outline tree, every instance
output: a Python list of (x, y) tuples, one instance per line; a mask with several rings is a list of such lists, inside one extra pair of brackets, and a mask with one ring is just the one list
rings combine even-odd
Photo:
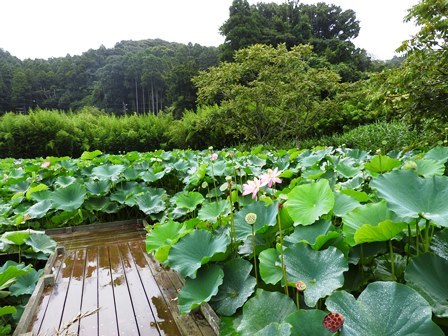
[(236, 52), (234, 62), (224, 62), (219, 65), (199, 74), (193, 80), (198, 88), (198, 105), (204, 105), (219, 102), (222, 113), (215, 116), (216, 127), (225, 128), (229, 136), (246, 142), (263, 143), (267, 141), (280, 141), (289, 139), (310, 137), (337, 130), (338, 125), (332, 122), (337, 119), (338, 109), (332, 100), (339, 86), (339, 75), (327, 68), (315, 68), (309, 65), (315, 63), (317, 57), (311, 50), (310, 46), (295, 46), (289, 52), (284, 44), (274, 47), (258, 44)]
[(448, 123), (448, 115), (447, 111), (448, 97), (448, 2), (444, 0), (423, 0), (409, 10), (406, 20), (415, 22), (420, 28), (419, 32), (410, 39), (404, 42), (398, 50), (406, 53), (406, 58), (399, 67), (386, 71), (373, 77), (372, 82), (374, 95), (372, 98), (375, 102), (388, 105), (394, 115), (405, 118), (416, 126), (430, 123), (439, 129), (442, 123)]

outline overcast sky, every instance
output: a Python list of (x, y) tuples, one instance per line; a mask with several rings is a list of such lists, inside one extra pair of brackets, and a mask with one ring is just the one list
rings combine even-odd
[[(225, 40), (219, 33), (219, 28), (229, 16), (229, 10), (232, 0), (50, 0), (1, 0), (0, 39), (0, 47), (20, 59), (62, 57), (68, 54), (76, 56), (89, 49), (96, 49), (103, 45), (108, 48), (113, 47), (115, 43), (124, 40), (135, 40), (160, 38), (171, 42), (196, 43), (206, 46), (217, 46)], [(394, 51), (401, 43), (417, 30), (412, 24), (404, 24), (403, 19), (408, 9), (419, 0), (329, 0), (325, 2), (337, 4), (344, 9), (353, 9), (360, 23), (361, 29), (359, 36), (354, 42), (358, 47), (365, 48), (372, 57), (379, 59), (389, 59), (393, 57)], [(283, 3), (284, 0), (267, 1), (249, 0), (252, 5), (258, 2), (272, 2)], [(302, 0), (301, 3), (317, 3), (318, 1)]]

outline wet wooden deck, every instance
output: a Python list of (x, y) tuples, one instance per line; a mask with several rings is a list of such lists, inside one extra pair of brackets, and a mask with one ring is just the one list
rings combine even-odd
[(131, 336), (136, 335), (216, 335), (206, 319), (199, 313), (180, 316), (177, 312), (177, 291), (182, 285), (182, 279), (173, 271), (162, 269), (158, 263), (145, 252), (145, 230), (137, 224), (125, 227), (99, 228), (68, 233), (51, 234), (53, 238), (64, 247), (63, 253), (58, 256), (53, 268), (55, 284), (46, 288), (43, 293), (30, 330), (33, 335), (62, 335), (112, 336), (117, 335)]

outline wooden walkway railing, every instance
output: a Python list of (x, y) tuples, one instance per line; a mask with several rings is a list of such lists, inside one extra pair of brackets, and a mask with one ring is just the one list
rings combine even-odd
[(114, 225), (110, 227), (104, 225), (74, 232), (51, 234), (58, 244), (64, 246), (63, 252), (57, 256), (52, 271), (55, 279), (54, 286), (47, 286), (43, 292), (31, 323), (27, 331), (35, 335), (70, 335), (105, 336), (122, 335), (126, 336), (141, 335), (203, 335), (217, 335), (206, 319), (199, 312), (180, 316), (177, 311), (177, 292), (182, 285), (182, 279), (173, 271), (163, 269), (155, 260), (146, 253), (144, 244), (145, 230), (139, 225)]

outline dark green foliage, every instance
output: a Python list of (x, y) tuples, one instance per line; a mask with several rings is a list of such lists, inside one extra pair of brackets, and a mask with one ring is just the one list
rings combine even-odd
[(64, 113), (60, 111), (35, 110), (26, 115), (19, 115), (8, 113), (2, 116), (0, 120), (0, 157), (17, 157), (27, 158), (51, 156), (66, 156), (79, 157), (84, 151), (98, 149), (106, 153), (115, 153), (136, 150), (144, 152), (158, 149), (166, 145), (168, 141), (164, 134), (173, 119), (166, 115), (131, 115), (120, 117), (106, 114), (94, 108), (85, 108), (77, 113)]
[(350, 148), (355, 148), (365, 150), (375, 150), (380, 149), (384, 153), (394, 150), (398, 150), (408, 149), (418, 144), (421, 139), (422, 135), (420, 135), (409, 126), (402, 122), (398, 121), (394, 122), (378, 122), (367, 125), (360, 126), (354, 129), (341, 134), (330, 136), (326, 136), (316, 139), (307, 139), (298, 142), (299, 147), (304, 148), (310, 148), (316, 146), (340, 146), (344, 145)]

